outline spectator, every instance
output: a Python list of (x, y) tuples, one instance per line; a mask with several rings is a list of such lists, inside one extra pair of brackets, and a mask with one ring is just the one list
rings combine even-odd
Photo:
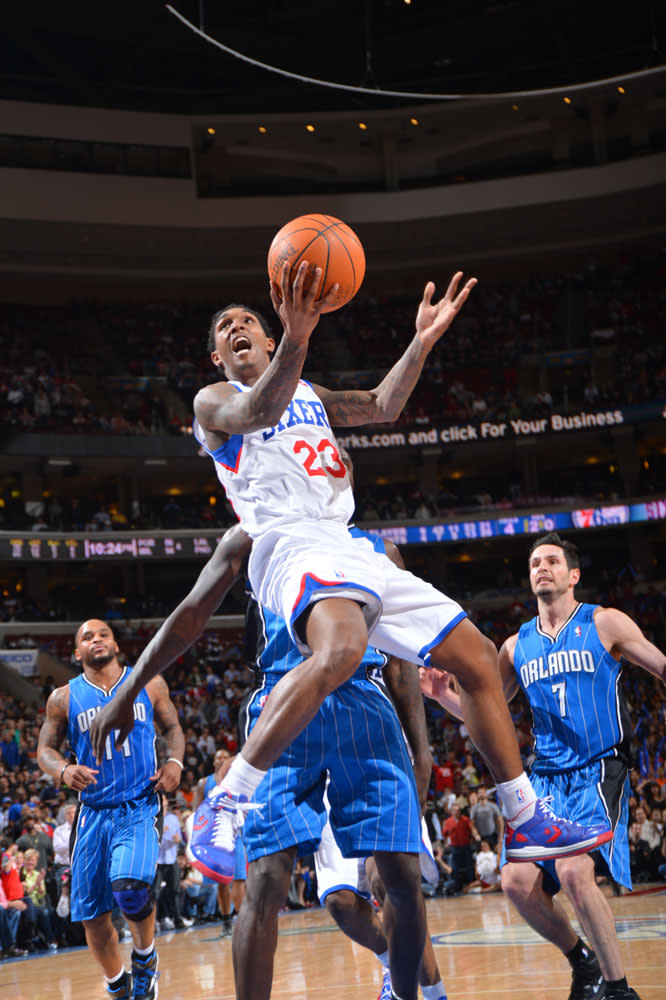
[(463, 815), (459, 805), (455, 804), (451, 807), (451, 816), (443, 823), (442, 832), (451, 849), (450, 862), (452, 869), (452, 875), (445, 887), (447, 895), (459, 894), (467, 884), (471, 883), (474, 877), (473, 870), (471, 844), (473, 839), (477, 841), (481, 839), (473, 823), (468, 816)]
[(481, 837), (489, 843), (492, 850), (502, 843), (504, 831), (504, 822), (499, 809), (495, 803), (490, 801), (488, 797), (488, 790), (482, 786), (478, 791), (478, 802), (471, 807), (470, 817)]
[(37, 869), (37, 862), (40, 854), (37, 849), (31, 848), (25, 851), (23, 870), (21, 876), (24, 885), (25, 895), (33, 904), (33, 917), (39, 939), (48, 950), (56, 951), (58, 947), (53, 931), (51, 917), (51, 910), (46, 890), (46, 868)]
[(180, 905), (180, 873), (177, 860), (179, 845), (184, 843), (179, 820), (175, 813), (171, 811), (167, 795), (162, 793), (163, 828), (154, 886), (157, 903), (157, 918), (162, 928), (169, 930), (190, 926), (192, 921), (182, 916)]
[(19, 849), (24, 852), (32, 848), (37, 850), (38, 854), (37, 867), (46, 871), (53, 857), (53, 846), (52, 839), (42, 829), (38, 829), (34, 811), (27, 806), (24, 815), (25, 830), (16, 842)]
[(74, 819), (76, 814), (77, 802), (70, 801), (65, 804), (63, 822), (56, 826), (53, 835), (54, 871), (57, 884), (62, 884), (62, 878), (70, 869), (70, 841)]
[(182, 911), (185, 917), (194, 919), (196, 923), (209, 922), (215, 919), (217, 907), (217, 884), (206, 878), (189, 864), (183, 850), (178, 856), (178, 864), (180, 875), (180, 885), (183, 896)]
[(475, 859), (475, 868), (476, 878), (463, 889), (463, 893), (476, 892), (484, 893), (501, 891), (500, 860), (498, 855), (492, 848), (486, 839), (483, 839)]

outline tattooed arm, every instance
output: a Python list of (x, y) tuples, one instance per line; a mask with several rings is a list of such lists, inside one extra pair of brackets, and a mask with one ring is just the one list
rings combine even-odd
[(40, 767), (45, 773), (65, 783), (74, 790), (81, 791), (90, 784), (95, 784), (98, 771), (83, 765), (69, 763), (59, 751), (66, 737), (69, 705), (69, 686), (65, 685), (54, 690), (49, 697), (46, 705), (45, 720), (40, 730), (37, 753), (37, 760)]
[(469, 279), (461, 290), (457, 291), (463, 272), (457, 272), (453, 277), (444, 297), (436, 304), (431, 303), (435, 288), (431, 281), (426, 285), (416, 318), (416, 334), (405, 352), (374, 390), (360, 390), (334, 391), (320, 386), (312, 386), (323, 402), (332, 427), (340, 427), (394, 421), (402, 411), (420, 376), (430, 350), (440, 339), (462, 307), (476, 283), (476, 278)]
[(252, 543), (239, 526), (234, 526), (223, 537), (189, 593), (166, 620), (140, 656), (135, 666), (114, 696), (94, 718), (90, 727), (91, 740), (96, 759), (100, 761), (106, 739), (112, 729), (117, 729), (116, 746), (120, 747), (133, 727), (133, 704), (136, 697), (149, 681), (163, 671), (197, 639), (239, 575)]
[[(421, 690), (418, 669), (416, 665), (391, 656), (383, 670), (383, 678), (390, 694), (413, 756), (413, 764), (421, 808), (425, 807), (433, 762), (429, 744), (425, 712)], [(400, 568), (405, 569), (404, 561), (398, 548), (393, 542), (385, 541), (386, 556)]]

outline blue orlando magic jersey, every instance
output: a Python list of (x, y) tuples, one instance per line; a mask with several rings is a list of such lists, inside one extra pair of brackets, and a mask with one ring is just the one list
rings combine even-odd
[[(303, 656), (293, 642), (284, 621), (281, 617), (262, 607), (251, 597), (247, 615), (247, 629), (246, 640), (248, 648), (248, 659), (254, 660), (257, 668), (265, 674), (276, 675), (285, 674), (303, 661)], [(387, 659), (386, 655), (373, 647), (369, 646), (354, 676), (381, 680), (381, 669), (386, 665)], [(385, 546), (383, 540), (380, 536), (371, 535), (354, 526), (350, 526), (349, 531), (353, 537), (370, 539), (376, 551), (385, 553)]]
[(606, 756), (626, 757), (631, 730), (620, 687), (621, 664), (608, 653), (600, 641), (593, 618), (596, 605), (579, 604), (554, 639), (542, 631), (538, 616), (520, 628), (514, 654), (514, 668), (532, 709), (536, 759), (532, 769), (537, 773), (553, 774), (585, 766)]
[(69, 681), (68, 738), (78, 763), (98, 770), (97, 783), (87, 786), (79, 795), (82, 802), (91, 805), (115, 805), (144, 796), (154, 785), (149, 779), (157, 769), (156, 740), (152, 703), (144, 688), (134, 701), (134, 726), (120, 750), (114, 749), (114, 733), (108, 735), (102, 761), (97, 763), (93, 753), (89, 733), (89, 726), (96, 713), (112, 698), (130, 670), (126, 666), (119, 680), (108, 692), (93, 683), (82, 674)]

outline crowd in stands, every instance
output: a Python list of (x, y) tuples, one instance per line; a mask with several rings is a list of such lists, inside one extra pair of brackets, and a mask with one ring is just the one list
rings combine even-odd
[(222, 491), (213, 486), (214, 492), (200, 492), (146, 496), (140, 500), (129, 501), (125, 508), (110, 496), (99, 495), (48, 495), (39, 500), (25, 501), (16, 477), (8, 477), (4, 484), (0, 484), (0, 530), (10, 530), (36, 532), (83, 532), (176, 530), (180, 529), (209, 530), (227, 527), (236, 522), (236, 518)]
[[(68, 835), (74, 812), (72, 792), (41, 773), (36, 762), (37, 737), (53, 682), (48, 678), (40, 687), (39, 707), (31, 709), (0, 692), (0, 835), (2, 854), (0, 885), (0, 947), (5, 957), (82, 942), (80, 928), (70, 922), (68, 900)], [(426, 707), (434, 764), (426, 816), (439, 870), (438, 884), (424, 885), (425, 893), (452, 896), (476, 891), (499, 892), (497, 851), (503, 828), (498, 808), (486, 791), (493, 784), (463, 725), (429, 700)], [(210, 630), (164, 674), (186, 736), (182, 785), (168, 803), (182, 829), (191, 810), (197, 781), (212, 772), (212, 761), (217, 748), (237, 752), (236, 726), (241, 703), (255, 677), (244, 656), (242, 632)], [(634, 882), (666, 881), (666, 698), (659, 682), (638, 668), (627, 667), (623, 676), (623, 687), (633, 726), (634, 769), (631, 773), (630, 823), (631, 867)], [(169, 880), (165, 878), (158, 913), (164, 929), (221, 918), (214, 891), (189, 867), (180, 841), (176, 861), (178, 890), (172, 900)], [(612, 579), (600, 597), (604, 603), (618, 606), (634, 617), (651, 640), (663, 649), (666, 636), (664, 594), (655, 590), (640, 592), (625, 579)], [(511, 606), (497, 609), (469, 609), (479, 625), (498, 645), (535, 611), (532, 600), (515, 600)], [(316, 881), (308, 858), (300, 859), (286, 906), (301, 907), (316, 901)], [(113, 622), (123, 654), (132, 663), (153, 631), (144, 625), (132, 630), (123, 622)], [(530, 718), (526, 701), (520, 695), (510, 705), (522, 755), (528, 764), (532, 753)], [(68, 662), (72, 641), (70, 635), (55, 652)]]
[[(664, 257), (619, 260), (609, 269), (592, 262), (579, 273), (476, 288), (452, 330), (434, 352), (398, 424), (412, 428), (548, 418), (552, 412), (604, 411), (663, 399), (666, 394), (666, 365)], [(81, 303), (60, 306), (8, 305), (0, 319), (0, 418), (6, 436), (25, 430), (48, 432), (162, 434), (189, 431), (192, 399), (198, 388), (215, 377), (204, 345), (213, 305), (163, 303), (130, 306)], [(111, 484), (107, 496), (50, 495), (25, 503), (17, 472), (0, 484), (0, 530), (53, 531), (216, 529), (228, 526), (236, 519), (218, 490), (119, 501)], [(520, 482), (489, 481), (480, 468), (478, 477), (449, 478), (443, 456), (438, 490), (426, 496), (406, 474), (405, 482), (359, 488), (356, 520), (424, 520), (466, 510), (519, 508), (545, 502), (566, 504), (574, 497), (610, 501), (627, 494), (615, 465), (589, 464), (574, 455), (557, 470), (556, 487), (535, 496), (524, 496)], [(412, 336), (414, 302), (407, 296), (370, 299), (361, 293), (345, 309), (324, 316), (309, 355), (310, 372), (326, 384), (343, 387), (374, 385)], [(657, 453), (651, 461), (641, 463), (633, 495), (660, 491), (666, 459)], [(271, 316), (271, 304), (257, 303)], [(603, 359), (589, 352), (601, 346)]]
[[(448, 335), (433, 353), (416, 393), (399, 420), (402, 425), (496, 422), (540, 417), (582, 409), (607, 410), (664, 397), (666, 386), (664, 259), (621, 258), (609, 269), (592, 260), (579, 272), (485, 287), (481, 282)], [(182, 302), (132, 305), (11, 306), (5, 312), (0, 328), (4, 366), (0, 371), (0, 414), (5, 425), (16, 429), (101, 433), (161, 433), (180, 430), (197, 389), (216, 377), (205, 347), (209, 319), (219, 305)], [(344, 309), (326, 316), (310, 348), (307, 372), (332, 387), (372, 384), (395, 360), (413, 335), (414, 296), (367, 297), (361, 293)], [(589, 349), (602, 345), (613, 352), (612, 364), (599, 367)], [(156, 380), (171, 389), (182, 407), (169, 407), (155, 390)], [(101, 390), (110, 351), (116, 380), (113, 392)], [(96, 379), (96, 400), (88, 399), (78, 380), (85, 376)], [(565, 356), (569, 370), (565, 387), (559, 381), (557, 356)], [(257, 305), (275, 325), (271, 303), (260, 301)], [(527, 365), (529, 378), (519, 379)]]

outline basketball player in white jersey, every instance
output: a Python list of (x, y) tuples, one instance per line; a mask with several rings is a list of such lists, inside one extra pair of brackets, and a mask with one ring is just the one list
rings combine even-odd
[[(195, 433), (215, 462), (216, 471), (244, 529), (254, 539), (248, 573), (258, 603), (285, 618), (293, 640), (307, 659), (281, 679), (219, 791), (200, 805), (190, 846), (194, 855), (223, 881), (232, 877), (235, 854), (234, 836), (246, 807), (270, 766), (312, 719), (325, 698), (355, 673), (371, 639), (373, 645), (406, 661), (449, 671), (458, 678), (467, 728), (494, 775), (508, 820), (522, 831), (511, 858), (564, 856), (606, 841), (611, 832), (599, 827), (585, 828), (555, 817), (537, 797), (522, 767), (516, 737), (499, 681), (496, 647), (471, 624), (460, 606), (419, 579), (392, 566), (367, 540), (350, 539), (347, 526), (353, 510), (351, 487), (331, 427), (395, 421), (413, 391), (429, 353), (453, 321), (477, 281), (471, 278), (459, 292), (461, 273), (455, 274), (443, 299), (433, 303), (434, 285), (428, 282), (416, 316), (416, 332), (411, 344), (375, 390), (334, 392), (300, 379), (310, 338), (323, 309), (334, 303), (335, 287), (321, 302), (314, 299), (322, 270), (318, 269), (308, 286), (309, 265), (304, 260), (291, 287), (288, 265), (271, 288), (271, 297), (285, 329), (278, 348), (259, 315), (242, 305), (229, 305), (214, 316), (212, 361), (228, 379), (203, 388), (195, 399)], [(403, 1000), (415, 1000), (417, 964), (410, 963), (391, 970), (394, 993)], [(388, 893), (385, 909), (389, 922), (397, 919), (390, 881), (382, 872)], [(425, 930), (424, 909), (420, 916), (421, 952)], [(418, 879), (418, 856), (414, 856), (412, 877)]]

